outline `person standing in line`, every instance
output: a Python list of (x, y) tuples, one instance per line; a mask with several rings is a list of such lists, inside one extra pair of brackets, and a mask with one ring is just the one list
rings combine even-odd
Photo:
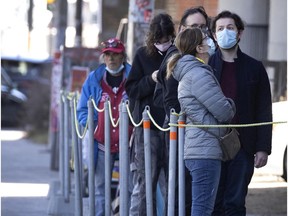
[[(133, 111), (132, 113), (134, 121), (139, 122), (142, 118), (142, 114), (146, 106), (150, 106), (150, 112), (157, 124), (162, 126), (165, 116), (163, 108), (156, 107), (153, 102), (153, 95), (157, 79), (156, 79), (159, 67), (168, 49), (172, 44), (175, 37), (175, 33), (174, 24), (170, 15), (165, 13), (161, 13), (153, 17), (150, 24), (146, 39), (146, 46), (141, 47), (137, 50), (133, 60), (132, 67), (125, 86), (129, 98), (135, 102)], [(133, 177), (133, 182), (134, 186), (131, 198), (130, 216), (139, 215), (147, 216), (146, 203), (146, 194), (144, 148), (144, 141), (143, 126), (134, 128), (134, 140), (133, 142), (135, 155), (132, 162), (135, 166)], [(153, 214), (156, 215), (156, 190), (160, 172), (164, 165), (163, 163), (165, 151), (165, 145), (163, 132), (158, 129), (154, 124), (151, 124), (151, 128), (150, 132), (151, 138), (151, 166), (153, 202)]]
[[(225, 95), (231, 98), (235, 101), (237, 111), (235, 116), (232, 121), (233, 124), (247, 124), (265, 122), (272, 122), (272, 106), (270, 86), (267, 73), (262, 63), (249, 56), (242, 52), (239, 46), (239, 42), (244, 29), (244, 25), (242, 19), (236, 14), (229, 11), (223, 11), (216, 16), (212, 24), (212, 29), (215, 39), (220, 47), (215, 54), (211, 56), (209, 63), (215, 71), (215, 75), (217, 78)], [(221, 177), (214, 209), (213, 216), (228, 216), (233, 215), (242, 216), (246, 215), (245, 199), (248, 191), (248, 187), (254, 172), (254, 167), (259, 168), (265, 166), (268, 160), (268, 156), (271, 152), (272, 125), (264, 125), (266, 126), (248, 127), (243, 127), (237, 128), (240, 135), (241, 149), (233, 160), (222, 163), (222, 168)]]
[[(178, 51), (174, 44), (168, 49), (168, 50), (166, 55), (159, 69), (157, 76), (157, 82), (154, 94), (154, 104), (160, 107), (164, 107), (166, 118), (163, 127), (168, 129), (169, 125), (168, 124), (170, 120), (170, 111), (173, 107), (176, 113), (180, 113), (180, 105), (178, 99), (178, 81), (171, 76), (166, 80), (167, 60), (174, 54), (178, 52)], [(198, 28), (205, 32), (209, 32), (208, 25), (208, 16), (202, 6), (194, 7), (185, 10), (180, 21), (178, 32), (179, 33), (188, 28)], [(187, 215), (190, 215), (191, 209), (191, 186), (190, 175), (188, 170), (186, 167), (185, 172), (185, 189), (185, 211)], [(166, 181), (168, 182), (169, 148), (169, 131), (165, 133), (165, 139), (167, 152), (166, 167), (165, 166), (166, 172)], [(215, 46), (213, 41), (210, 37), (208, 40), (208, 45), (211, 46), (210, 55), (215, 51)], [(175, 212), (178, 212), (178, 193), (176, 191), (175, 206)], [(168, 202), (167, 195), (165, 199), (166, 205), (167, 208), (167, 200)], [(176, 189), (178, 192), (178, 184), (176, 183)], [(176, 178), (176, 182), (178, 181), (178, 178)]]
[[(175, 45), (180, 53), (175, 54), (168, 60), (167, 69), (167, 79), (172, 75), (179, 82), (178, 89), (178, 98), (182, 112), (184, 112), (186, 117), (186, 124), (213, 125), (229, 123), (232, 119), (236, 111), (233, 100), (225, 97), (217, 80), (213, 73), (212, 68), (206, 64), (208, 61), (209, 56), (208, 52), (210, 48), (207, 43), (208, 36), (202, 32), (199, 28), (188, 28), (178, 34), (175, 40)], [(221, 170), (222, 151), (217, 138), (211, 134), (223, 137), (227, 132), (228, 128), (209, 128), (185, 127), (184, 154), (184, 162), (191, 175), (192, 193), (191, 216), (211, 216), (214, 207)]]
[[(117, 121), (119, 114), (118, 107), (122, 100), (127, 100), (128, 98), (125, 89), (125, 84), (131, 68), (131, 65), (126, 62), (126, 54), (124, 44), (119, 40), (115, 38), (112, 38), (102, 43), (103, 47), (102, 51), (103, 55), (104, 63), (100, 65), (97, 69), (91, 72), (83, 84), (81, 93), (77, 109), (77, 116), (79, 123), (83, 126), (87, 125), (88, 111), (87, 102), (91, 96), (94, 100), (97, 107), (103, 109), (106, 99), (109, 98), (112, 110), (113, 121)], [(104, 129), (105, 127), (104, 112), (98, 112), (94, 108), (94, 126), (96, 127), (94, 133), (94, 145), (97, 155), (95, 155), (95, 190), (96, 216), (103, 216), (105, 213), (105, 144)], [(114, 128), (111, 124), (111, 175), (114, 163), (119, 157), (119, 126)]]

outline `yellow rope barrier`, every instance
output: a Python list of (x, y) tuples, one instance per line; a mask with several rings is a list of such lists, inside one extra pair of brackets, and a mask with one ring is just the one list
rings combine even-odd
[[(151, 114), (149, 109), (148, 108), (147, 113), (148, 115), (153, 124), (160, 130), (163, 131), (169, 131), (172, 125), (173, 126), (191, 127), (206, 128), (217, 128), (232, 127), (236, 128), (243, 127), (251, 127), (268, 125), (273, 124), (280, 124), (287, 123), (287, 121), (269, 122), (256, 123), (248, 124), (236, 124), (214, 125), (206, 125), (184, 124), (178, 124), (170, 123), (168, 124), (170, 127), (166, 128), (163, 128), (158, 125)], [(76, 132), (79, 138), (83, 139), (87, 131), (88, 125), (88, 123), (86, 123), (82, 136), (79, 131), (79, 124), (77, 119), (76, 110), (76, 97), (73, 97), (75, 94), (70, 93), (66, 95), (67, 99), (69, 100), (73, 99), (75, 124)], [(134, 120), (131, 113), (129, 106), (129, 104), (126, 104), (126, 107), (128, 115), (134, 127), (139, 127), (143, 122), (143, 118), (137, 125)], [(113, 127), (117, 127), (119, 124), (119, 117), (116, 122), (114, 122), (112, 114), (111, 105), (110, 101), (108, 101), (109, 113), (111, 123)], [(99, 109), (96, 105), (94, 100), (92, 98), (92, 103), (95, 109), (99, 112), (102, 112), (106, 109)], [(184, 114), (185, 113), (178, 113), (174, 112), (171, 114), (175, 115), (180, 116)], [(61, 91), (62, 100), (64, 101), (64, 97)]]
[(80, 139), (83, 139), (87, 131), (88, 127), (88, 122), (86, 122), (86, 124), (84, 128), (83, 134), (81, 136), (79, 129), (79, 124), (77, 119), (76, 108), (76, 98), (75, 96), (73, 101), (74, 109), (74, 114), (75, 122), (74, 120), (75, 124), (75, 127), (77, 135)]
[(111, 123), (113, 127), (117, 127), (119, 124), (119, 117), (117, 120), (115, 124), (114, 122), (112, 112), (111, 104), (110, 101), (108, 101), (109, 113)]
[(104, 109), (99, 109), (96, 105), (96, 104), (93, 98), (91, 99), (93, 100), (91, 100), (94, 107), (98, 112), (102, 112), (106, 109), (102, 108)]
[(126, 104), (126, 107), (128, 115), (131, 121), (134, 126), (134, 127), (138, 127), (142, 124), (144, 120), (142, 119), (138, 124), (136, 123), (135, 122), (132, 116), (131, 112), (129, 108), (129, 106), (130, 105)]
[(170, 130), (170, 126), (169, 128), (163, 128), (158, 125), (153, 118), (149, 110), (147, 110), (147, 113), (149, 117), (152, 122), (159, 130), (164, 131), (169, 131)]
[(200, 125), (184, 124), (186, 125), (180, 124), (175, 124), (169, 123), (170, 126), (175, 126), (192, 127), (197, 127), (201, 128), (205, 127), (210, 128), (218, 128), (233, 127), (237, 128), (242, 127), (250, 127), (261, 126), (273, 124), (278, 124), (287, 123), (287, 121), (279, 121), (277, 122), (267, 122), (259, 123), (243, 124), (235, 124), (219, 125)]

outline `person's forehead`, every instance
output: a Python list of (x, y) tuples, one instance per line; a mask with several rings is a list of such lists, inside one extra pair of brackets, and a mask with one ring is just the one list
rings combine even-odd
[(194, 24), (201, 25), (206, 25), (206, 21), (204, 16), (200, 13), (194, 13), (196, 14), (192, 14), (187, 17), (186, 21), (186, 25), (196, 25)]
[(230, 18), (221, 18), (217, 20), (216, 23), (216, 27), (223, 26), (234, 25), (235, 27), (235, 23), (234, 19)]

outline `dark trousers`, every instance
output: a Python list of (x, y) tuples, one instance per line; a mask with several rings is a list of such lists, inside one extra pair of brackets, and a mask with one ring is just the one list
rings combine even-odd
[(254, 171), (254, 156), (249, 154), (242, 149), (240, 150), (234, 159), (226, 162), (222, 162), (221, 176), (216, 199), (214, 210), (212, 216), (245, 216), (246, 214), (245, 199), (248, 192), (248, 186), (252, 178)]

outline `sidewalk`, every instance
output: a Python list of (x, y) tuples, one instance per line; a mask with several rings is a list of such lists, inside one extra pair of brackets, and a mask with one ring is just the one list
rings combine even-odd
[(24, 134), (19, 131), (17, 132), (5, 131), (1, 130), (1, 183), (0, 187), (1, 203), (1, 216), (43, 216), (47, 215), (47, 211), (48, 201), (47, 196), (49, 189), (49, 185), (52, 181), (59, 180), (58, 172), (50, 170), (49, 166), (50, 162), (50, 154), (47, 144), (41, 144), (33, 143), (29, 140), (22, 137)]
[[(49, 200), (47, 198), (49, 187), (52, 182), (59, 181), (59, 176), (58, 172), (50, 170), (50, 152), (47, 145), (34, 143), (24, 137), (22, 132), (14, 132), (2, 130), (1, 133), (1, 182), (0, 186), (1, 204), (1, 216), (47, 216)], [(249, 188), (249, 193), (247, 197), (247, 216), (287, 216), (287, 184), (276, 177), (267, 176), (263, 176), (258, 172), (253, 178)]]

